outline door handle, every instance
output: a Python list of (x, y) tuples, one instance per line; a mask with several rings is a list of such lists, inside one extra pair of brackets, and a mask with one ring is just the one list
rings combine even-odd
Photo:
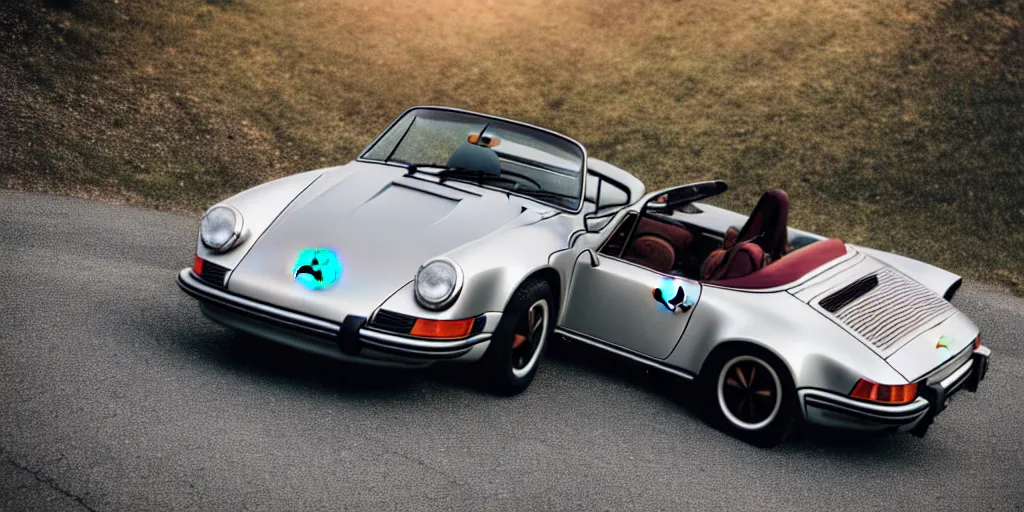
[(670, 311), (675, 312), (684, 312), (690, 309), (693, 305), (683, 305), (685, 298), (685, 293), (682, 286), (678, 286), (675, 297), (669, 300), (665, 299), (664, 294), (660, 288), (655, 288), (653, 291), (653, 296), (656, 301), (661, 304)]

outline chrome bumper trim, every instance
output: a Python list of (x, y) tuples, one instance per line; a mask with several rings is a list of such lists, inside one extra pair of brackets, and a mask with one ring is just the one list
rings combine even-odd
[(835, 393), (814, 389), (803, 389), (798, 391), (799, 400), (803, 405), (805, 417), (809, 417), (811, 408), (842, 415), (859, 422), (884, 426), (900, 426), (912, 424), (920, 419), (927, 413), (929, 406), (929, 401), (919, 397), (909, 404), (899, 405), (885, 405), (868, 403), (851, 399)]
[(266, 320), (291, 326), (313, 334), (336, 337), (342, 328), (338, 324), (268, 305), (225, 292), (207, 284), (198, 279), (192, 274), (191, 269), (184, 269), (177, 275), (177, 282), (180, 288), (193, 297), (246, 314), (259, 316)]
[(391, 346), (421, 350), (451, 350), (467, 348), (478, 343), (491, 339), (491, 333), (481, 333), (468, 338), (456, 340), (442, 340), (434, 341), (423, 339), (410, 338), (387, 333), (369, 328), (364, 328), (359, 331), (361, 339)]
[[(252, 318), (255, 320), (294, 330), (323, 339), (340, 348), (338, 344), (342, 330), (341, 325), (258, 302), (214, 288), (198, 279), (187, 268), (179, 272), (177, 279), (179, 287), (188, 294), (197, 299), (228, 310), (236, 314)], [(437, 341), (412, 338), (387, 333), (364, 327), (358, 330), (358, 338), (367, 348), (419, 359), (451, 359), (466, 355), (475, 345), (491, 340), (492, 333), (484, 332), (465, 339)], [(356, 349), (350, 356), (357, 356), (360, 350)]]
[(964, 380), (967, 375), (971, 370), (973, 363), (973, 359), (968, 359), (968, 361), (940, 382), (940, 386), (948, 392), (950, 392), (958, 382)]

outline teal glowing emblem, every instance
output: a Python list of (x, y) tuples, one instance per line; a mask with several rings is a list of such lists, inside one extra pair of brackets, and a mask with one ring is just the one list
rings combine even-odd
[(330, 286), (338, 280), (342, 271), (342, 267), (336, 255), (332, 250), (325, 248), (310, 248), (300, 252), (292, 271), (295, 281), (313, 290), (322, 289)]
[(678, 280), (665, 277), (661, 279), (659, 286), (653, 289), (653, 296), (656, 303), (661, 304), (668, 312), (685, 312), (692, 308), (696, 303), (699, 298), (701, 290), (699, 284), (686, 280)]

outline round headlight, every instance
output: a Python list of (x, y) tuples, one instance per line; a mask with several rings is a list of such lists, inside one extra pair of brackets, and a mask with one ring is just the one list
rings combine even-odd
[(452, 303), (458, 295), (462, 282), (462, 276), (461, 271), (455, 263), (447, 259), (437, 259), (424, 264), (418, 271), (415, 281), (415, 293), (417, 298), (422, 305), (430, 309), (440, 309), (446, 307)]
[(200, 236), (204, 245), (215, 252), (223, 252), (233, 247), (239, 240), (242, 234), (243, 220), (241, 214), (235, 208), (224, 205), (214, 207), (207, 211), (202, 220), (200, 228)]

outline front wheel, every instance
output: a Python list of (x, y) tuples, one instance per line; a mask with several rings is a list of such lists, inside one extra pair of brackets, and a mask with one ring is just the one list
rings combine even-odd
[(761, 350), (752, 348), (730, 351), (715, 357), (706, 374), (702, 376), (703, 392), (711, 420), (732, 436), (762, 447), (771, 447), (782, 443), (787, 436), (794, 422), (795, 399), (789, 374), (775, 358)]
[(493, 335), (487, 350), (481, 361), (482, 376), (495, 393), (508, 396), (515, 395), (525, 390), (533, 380), (542, 355), (553, 327), (554, 311), (554, 299), (549, 285), (544, 280), (530, 280), (520, 287), (513, 295)]

